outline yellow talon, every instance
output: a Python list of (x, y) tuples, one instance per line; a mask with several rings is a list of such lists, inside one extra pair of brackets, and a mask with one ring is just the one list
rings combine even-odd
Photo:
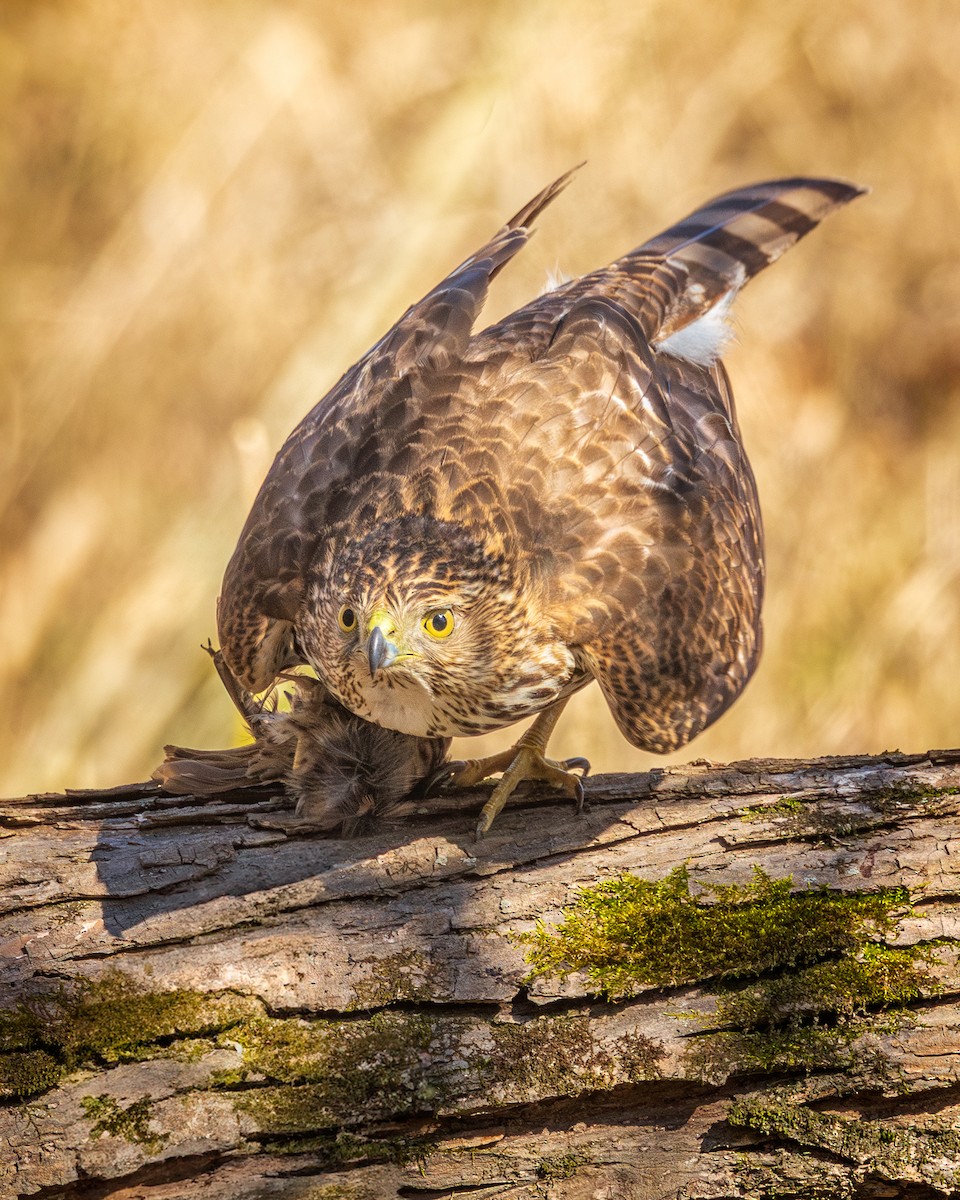
[[(490, 776), (502, 772), (502, 776), (483, 808), (476, 829), (476, 836), (479, 840), (487, 833), (506, 802), (520, 784), (526, 781), (540, 781), (576, 799), (578, 811), (582, 808), (584, 796), (582, 778), (589, 770), (589, 762), (581, 757), (558, 762), (545, 757), (546, 745), (564, 706), (564, 700), (539, 715), (533, 725), (523, 734), (513, 748), (482, 759), (468, 760), (453, 767), (449, 781), (459, 786), (468, 787), (480, 783)], [(581, 776), (573, 774), (571, 768), (581, 770)]]

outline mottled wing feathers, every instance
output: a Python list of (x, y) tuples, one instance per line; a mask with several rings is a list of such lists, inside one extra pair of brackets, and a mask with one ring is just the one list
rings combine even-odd
[[(762, 642), (761, 609), (764, 584), (762, 529), (754, 479), (740, 440), (729, 382), (718, 358), (723, 328), (708, 326), (714, 312), (721, 315), (743, 285), (860, 189), (829, 180), (785, 180), (751, 187), (720, 197), (616, 262), (551, 292), (484, 334), (486, 345), (524, 339), (537, 371), (561, 366), (558, 394), (569, 388), (568, 457), (557, 456), (551, 479), (540, 482), (543, 507), (563, 504), (567, 519), (555, 529), (552, 548), (563, 590), (556, 607), (571, 623), (566, 629), (585, 669), (597, 679), (620, 729), (634, 745), (661, 753), (683, 745), (720, 715), (738, 695), (754, 670)], [(523, 452), (534, 454), (537, 438), (529, 438)]]
[(568, 285), (568, 307), (536, 365), (543, 371), (556, 361), (573, 390), (570, 436), (579, 464), (559, 488), (563, 469), (542, 492), (547, 503), (565, 493), (569, 518), (563, 530), (564, 596), (558, 608), (577, 620), (568, 630), (585, 667), (598, 681), (619, 727), (634, 745), (661, 753), (680, 747), (719, 716), (741, 691), (759, 658), (764, 575), (761, 520), (752, 471), (743, 449), (728, 380), (722, 364), (656, 353), (679, 330), (699, 320), (810, 229), (823, 214), (857, 194), (856, 189), (826, 181), (787, 181), (761, 186), (720, 198), (619, 261)]
[[(692, 447), (676, 434), (668, 396), (661, 387), (657, 362), (634, 315), (608, 296), (589, 295), (577, 301), (560, 321), (548, 351), (537, 365), (542, 370), (558, 365), (568, 389), (571, 417), (565, 436), (574, 455), (572, 462), (579, 478), (565, 481), (564, 493), (576, 502), (583, 497), (576, 491), (576, 483), (596, 482), (604, 495), (611, 495), (626, 524), (632, 517), (625, 493), (632, 481), (647, 489), (665, 485), (665, 476), (678, 484), (690, 474)], [(592, 461), (601, 455), (599, 468), (591, 468)]]
[[(565, 528), (565, 594), (559, 610), (577, 618), (569, 633), (586, 668), (598, 681), (619, 727), (633, 744), (660, 753), (679, 747), (714, 720), (742, 690), (759, 657), (764, 576), (761, 521), (753, 476), (740, 441), (727, 376), (721, 364), (708, 368), (673, 358), (652, 356), (627, 319), (611, 319), (608, 312), (592, 334), (579, 319), (579, 338), (564, 351), (573, 371), (578, 354), (588, 361), (590, 340), (608, 356), (605, 380), (596, 383), (597, 400), (606, 392), (615, 402), (606, 406), (610, 438), (592, 440), (608, 452), (606, 482), (588, 481), (570, 496), (571, 517)], [(602, 312), (597, 304), (580, 307), (583, 319)]]

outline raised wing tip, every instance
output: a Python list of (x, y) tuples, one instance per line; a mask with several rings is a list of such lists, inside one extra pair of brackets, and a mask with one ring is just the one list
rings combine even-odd
[(546, 187), (514, 215), (507, 223), (504, 228), (509, 230), (520, 229), (528, 229), (540, 214), (568, 185), (574, 176), (585, 164), (586, 159), (563, 174)]

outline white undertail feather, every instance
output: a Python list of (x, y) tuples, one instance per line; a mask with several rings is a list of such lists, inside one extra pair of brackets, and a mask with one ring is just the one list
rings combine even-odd
[(732, 289), (700, 317), (656, 345), (657, 350), (705, 367), (711, 367), (720, 358), (735, 335), (735, 331), (730, 321), (731, 309), (739, 289)]
[(547, 278), (539, 294), (544, 296), (571, 281), (571, 277), (564, 272), (557, 263), (552, 269), (548, 269), (547, 274)]

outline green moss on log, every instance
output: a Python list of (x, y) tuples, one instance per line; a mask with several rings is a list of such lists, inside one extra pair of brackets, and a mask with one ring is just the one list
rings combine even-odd
[(746, 822), (760, 821), (778, 818), (796, 818), (805, 812), (807, 805), (799, 796), (786, 795), (781, 797), (776, 801), (769, 804), (758, 804), (745, 807), (739, 811), (740, 819)]
[(836, 959), (747, 985), (741, 989), (718, 992), (716, 1012), (706, 1020), (718, 1031), (694, 1040), (687, 1054), (687, 1067), (702, 1078), (723, 1078), (733, 1072), (767, 1073), (820, 1070), (844, 1070), (862, 1078), (887, 1078), (886, 1062), (876, 1048), (876, 1037), (892, 1034), (913, 1019), (907, 1007), (910, 1002), (939, 989), (928, 968), (934, 956), (930, 947), (894, 948), (880, 944), (867, 944), (857, 949), (856, 956)]
[(51, 1088), (66, 1074), (85, 1064), (135, 1061), (168, 1053), (164, 1044), (174, 1039), (196, 1037), (224, 1030), (261, 1006), (255, 1000), (230, 994), (209, 994), (181, 989), (165, 991), (144, 989), (116, 971), (95, 982), (84, 982), (33, 998), (15, 1008), (0, 1013), (0, 1098), (23, 1100)]
[(927, 1127), (892, 1125), (859, 1117), (851, 1118), (815, 1110), (793, 1100), (787, 1088), (737, 1101), (731, 1107), (728, 1118), (731, 1123), (753, 1129), (763, 1134), (827, 1152), (883, 1179), (926, 1184), (954, 1196), (960, 1186), (960, 1173), (954, 1165), (960, 1157), (960, 1132), (948, 1126), (937, 1128), (932, 1117)]
[(597, 990), (619, 999), (645, 987), (710, 982), (717, 997), (715, 1012), (692, 1014), (706, 1025), (686, 1051), (686, 1069), (689, 1075), (717, 1082), (736, 1072), (765, 1073), (839, 1069), (874, 1078), (884, 1075), (884, 1061), (876, 1046), (877, 1037), (890, 1034), (911, 1019), (908, 1004), (939, 989), (929, 970), (936, 954), (930, 946), (891, 947), (878, 940), (893, 933), (909, 904), (908, 893), (900, 888), (864, 893), (833, 893), (822, 889), (793, 892), (790, 879), (774, 880), (758, 869), (748, 885), (716, 885), (691, 894), (687, 871), (681, 867), (661, 881), (647, 881), (628, 875), (580, 892), (555, 931), (541, 924), (526, 938), (535, 975), (562, 976), (580, 969)]
[(897, 925), (896, 913), (910, 903), (908, 893), (902, 887), (866, 893), (833, 893), (822, 889), (793, 892), (791, 878), (775, 880), (756, 867), (751, 883), (704, 886), (699, 895), (691, 894), (687, 869), (680, 866), (661, 881), (648, 881), (629, 874), (580, 891), (556, 930), (539, 923), (535, 931), (521, 938), (528, 944), (533, 976), (556, 977), (583, 970), (597, 991), (618, 999), (648, 987), (669, 987), (714, 979), (743, 978), (859, 950), (872, 937), (889, 933)]
[(579, 1147), (542, 1159), (538, 1164), (536, 1170), (537, 1178), (548, 1183), (559, 1182), (572, 1178), (579, 1172), (582, 1167), (592, 1164), (594, 1159), (588, 1148)]
[(112, 1096), (85, 1096), (80, 1100), (84, 1111), (92, 1123), (90, 1136), (95, 1140), (107, 1134), (122, 1138), (127, 1141), (142, 1146), (150, 1153), (157, 1153), (169, 1139), (169, 1134), (152, 1133), (149, 1128), (151, 1103), (151, 1097), (144, 1097), (126, 1107), (121, 1106)]
[(0, 1098), (20, 1101), (40, 1094), (55, 1086), (64, 1071), (64, 1064), (45, 1050), (11, 1051), (0, 1055)]
[(369, 964), (373, 973), (369, 979), (353, 984), (354, 1000), (350, 1006), (350, 1010), (373, 1010), (395, 1002), (432, 1001), (437, 996), (437, 968), (425, 955), (414, 950), (405, 950), (373, 960)]
[(260, 1088), (237, 1097), (237, 1108), (250, 1114), (264, 1133), (287, 1134), (321, 1130), (351, 1122), (361, 1115), (369, 1118), (432, 1110), (442, 1083), (440, 1070), (430, 1069), (431, 1050), (437, 1040), (432, 1019), (418, 1014), (379, 1013), (367, 1020), (340, 1022), (262, 1017), (246, 1020), (230, 1030), (227, 1040), (241, 1049), (245, 1067), (285, 1086)]
[(606, 1044), (597, 1044), (591, 1033), (591, 1020), (587, 1014), (565, 1014), (539, 1018), (520, 1024), (493, 1024), (494, 1048), (487, 1061), (486, 1087), (509, 1089), (512, 1098), (520, 1099), (527, 1093), (537, 1096), (562, 1095), (571, 1096), (624, 1081), (639, 1082), (660, 1077), (659, 1062), (664, 1053), (661, 1044), (633, 1030)]
[(540, 1017), (524, 1023), (494, 1022), (488, 1024), (468, 1018), (382, 1011), (365, 1020), (341, 1021), (259, 1018), (238, 1023), (223, 1039), (243, 1054), (243, 1075), (265, 1079), (265, 1086), (238, 1092), (235, 1103), (268, 1136), (303, 1138), (359, 1123), (475, 1107), (480, 1098), (496, 1095), (518, 1100), (547, 1095), (575, 1095), (626, 1080), (636, 1081), (657, 1077), (661, 1046), (633, 1030), (603, 1045), (594, 1041), (588, 1016), (565, 1014)]

